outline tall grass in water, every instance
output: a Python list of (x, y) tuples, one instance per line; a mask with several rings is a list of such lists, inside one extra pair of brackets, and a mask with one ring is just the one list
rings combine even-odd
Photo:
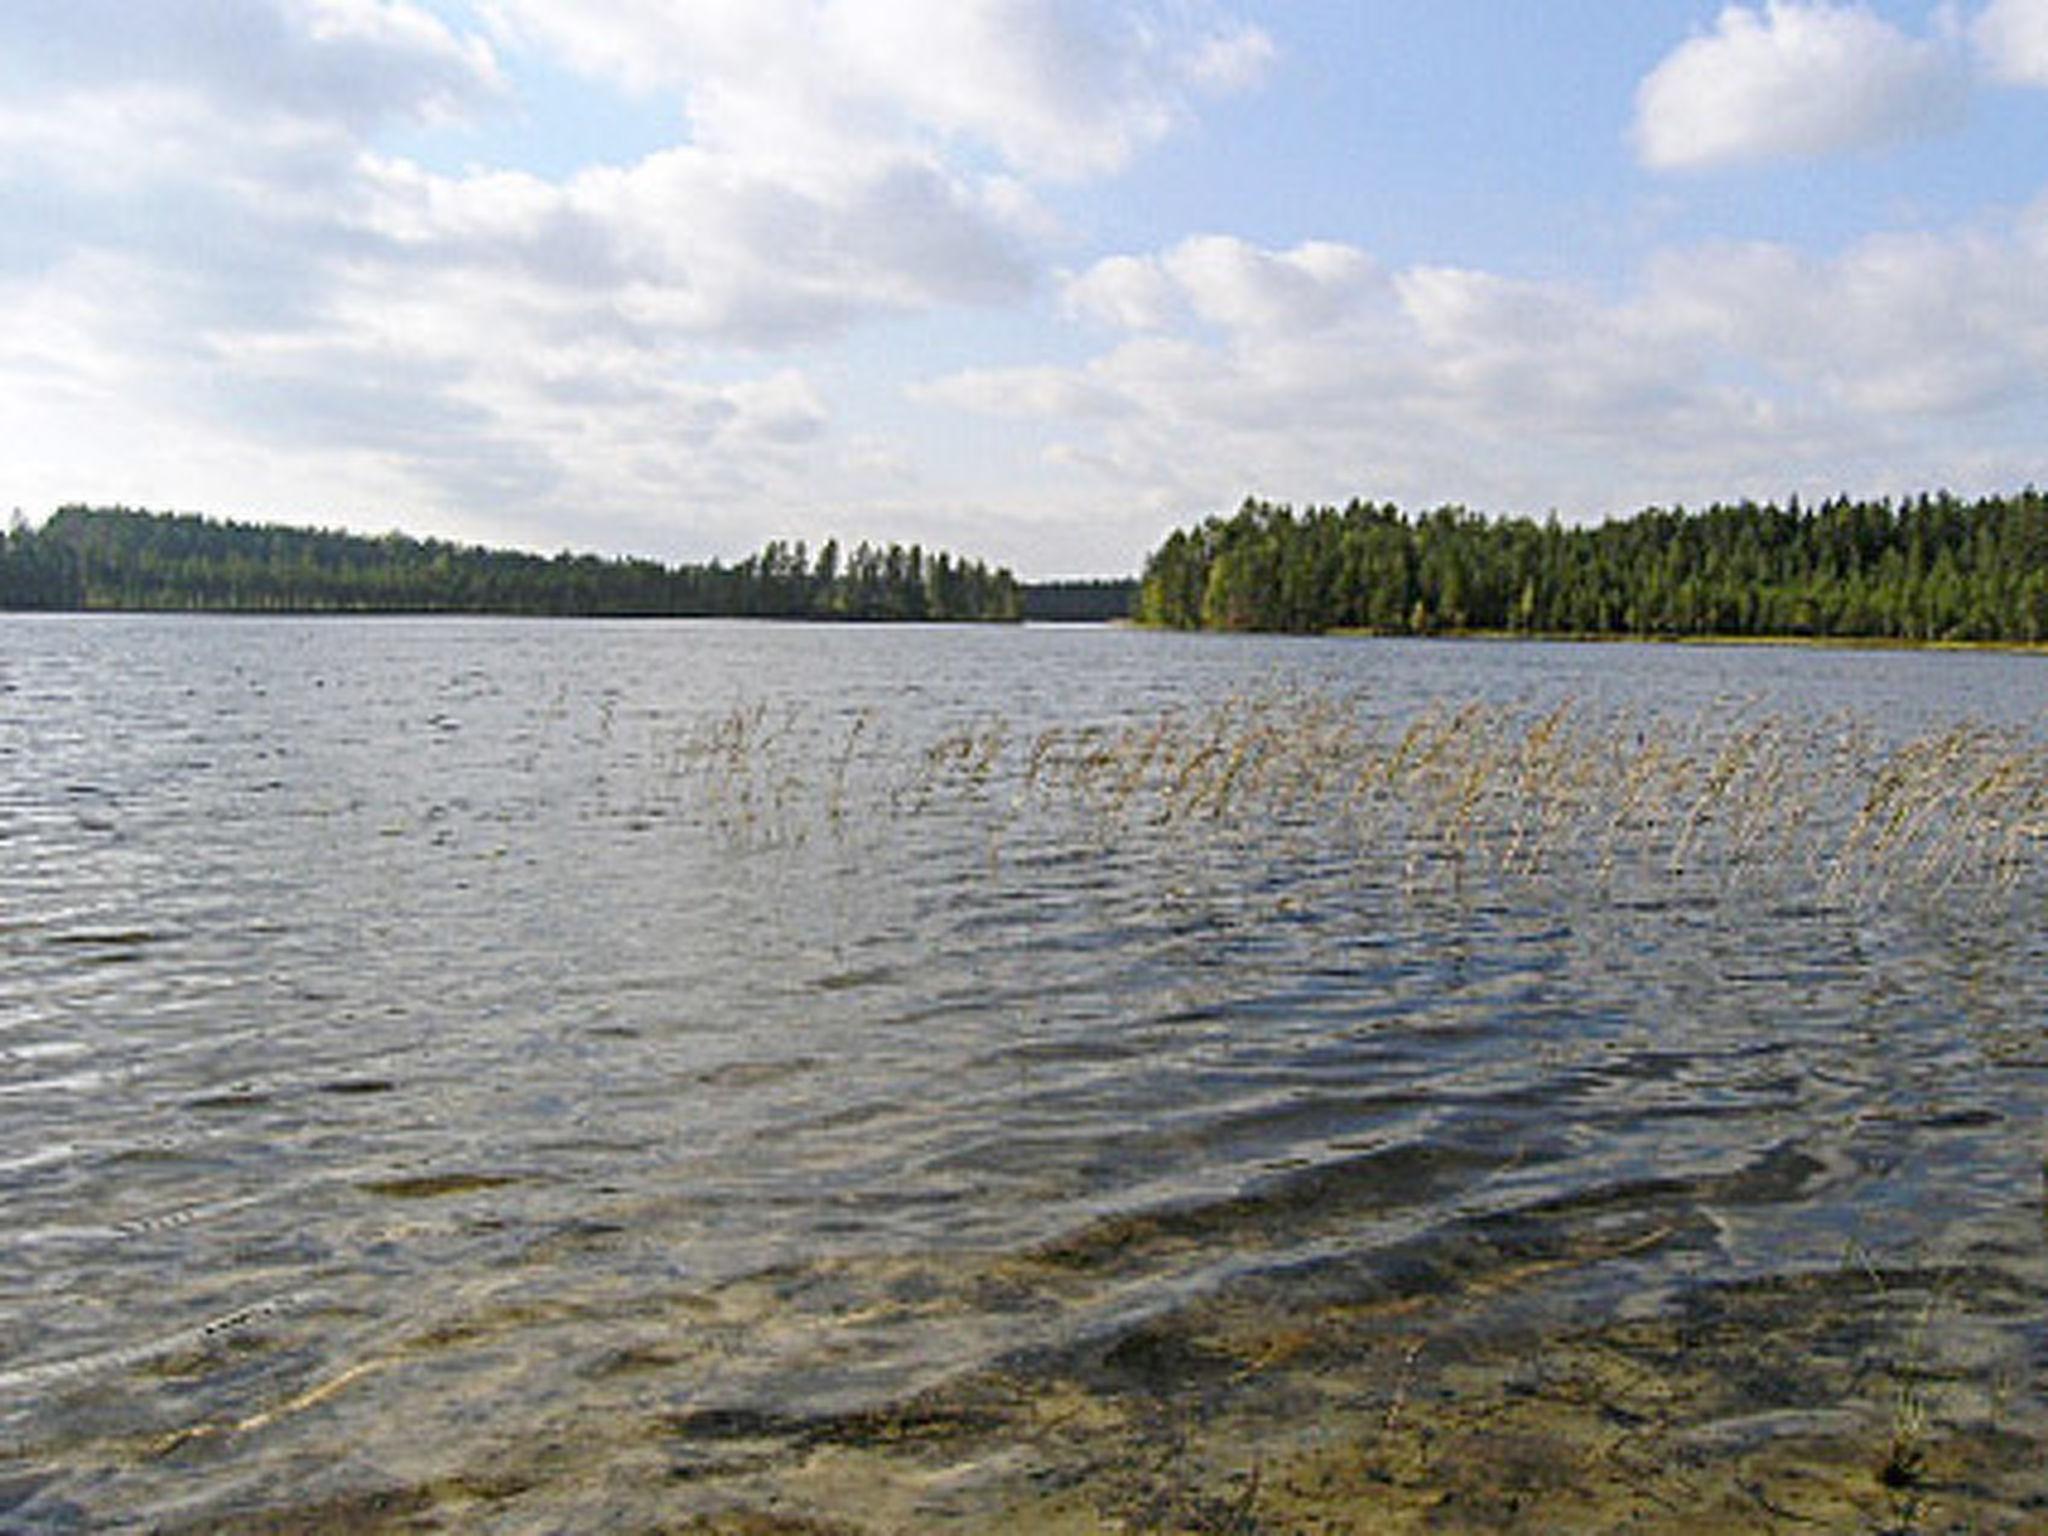
[(906, 818), (941, 818), (1007, 847), (1064, 839), (1193, 855), (1243, 849), (1347, 863), (1354, 877), (1402, 883), (1551, 881), (1628, 891), (1748, 880), (1834, 902), (1880, 901), (1895, 893), (1999, 895), (2048, 861), (2048, 740), (1973, 723), (1891, 743), (1855, 718), (1817, 721), (1737, 710), (1686, 715), (1622, 713), (1568, 701), (1538, 712), (1477, 701), (1441, 702), (1391, 716), (1363, 698), (1276, 691), (1135, 718), (1025, 730), (996, 712), (923, 740), (896, 739), (869, 713), (837, 725), (744, 706), (705, 723), (680, 755), (702, 820), (750, 846), (883, 834)]

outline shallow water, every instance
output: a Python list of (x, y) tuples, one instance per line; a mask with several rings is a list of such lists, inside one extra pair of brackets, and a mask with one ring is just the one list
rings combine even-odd
[[(2039, 839), (1996, 882), (1930, 860), (1824, 880), (1813, 859), (1855, 808), (1810, 795), (1813, 818), (1700, 858), (1588, 852), (1584, 819), (1553, 832), (1546, 860), (1467, 861), (1410, 814), (1339, 829), (1326, 798), (1123, 799), (1075, 761), (1231, 698), (1283, 735), (1309, 711), (1395, 733), (1441, 704), (1526, 721), (1565, 703), (1627, 750), (1791, 721), (1779, 805), (1800, 804), (1838, 738), (1876, 755), (1967, 721), (2035, 743), (2048, 699), (2038, 658), (1658, 647), (1271, 641), (1056, 629), (968, 631), (646, 623), (41, 618), (0, 623), (0, 1530), (146, 1528), (400, 1488), (457, 1488), (480, 1465), (517, 1465), (519, 1492), (579, 1478), (614, 1518), (652, 1522), (678, 1494), (659, 1479), (590, 1477), (630, 1425), (661, 1425), (666, 1456), (707, 1426), (784, 1425), (874, 1410), (1004, 1362), (1069, 1360), (1231, 1295), (1360, 1296), (1477, 1265), (1522, 1271), (1530, 1234), (1600, 1256), (1517, 1294), (1523, 1327), (1672, 1316), (1727, 1285), (1867, 1276), (1874, 1311), (1910, 1276), (1939, 1297), (1915, 1339), (2017, 1433), (2036, 1434), (2048, 1352), (2042, 1163), (2048, 1108), (2048, 955)], [(507, 1494), (486, 1524), (540, 1529), (557, 1517)]]

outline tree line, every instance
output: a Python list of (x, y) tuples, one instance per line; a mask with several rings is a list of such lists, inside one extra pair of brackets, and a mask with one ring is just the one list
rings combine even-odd
[(1028, 584), (1023, 590), (1023, 613), (1026, 620), (1067, 623), (1097, 623), (1128, 619), (1133, 615), (1139, 586), (1137, 578), (1110, 578), (1102, 579), (1056, 580)]
[(1834, 499), (1812, 507), (1744, 502), (1692, 511), (1655, 508), (1598, 525), (1575, 527), (1520, 517), (1488, 518), (1451, 505), (1417, 516), (1366, 501), (1304, 510), (1248, 499), (1237, 513), (1172, 533), (1147, 561), (1137, 599), (1140, 620), (1168, 627), (1306, 632), (1353, 629), (1398, 636), (1470, 631), (1596, 636), (1800, 636), (1922, 641), (2048, 642), (2048, 498), (2031, 488), (2019, 494), (1966, 501), (1941, 492), (1898, 501)]
[(761, 617), (858, 620), (1015, 621), (1023, 611), (1019, 584), (1008, 570), (916, 546), (825, 543), (813, 554), (803, 542), (775, 542), (735, 564), (667, 565), (650, 560), (561, 553), (552, 557), (389, 534), (379, 537), (133, 509), (64, 506), (37, 529), (18, 517), (0, 545), (0, 609), (286, 612), (479, 613), (579, 616)]

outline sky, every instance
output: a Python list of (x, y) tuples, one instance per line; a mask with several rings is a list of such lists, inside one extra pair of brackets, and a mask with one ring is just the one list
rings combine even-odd
[(1709, 499), (1995, 493), (2048, 482), (2048, 0), (1758, 0), (277, 0), (5, 0), (0, 17), (0, 503), (36, 520), (71, 501), (679, 561), (740, 558), (773, 538), (913, 541), (1009, 565), (1025, 578), (1134, 574), (1167, 532), (1256, 496), (1298, 505), (1364, 499), (1581, 521)]

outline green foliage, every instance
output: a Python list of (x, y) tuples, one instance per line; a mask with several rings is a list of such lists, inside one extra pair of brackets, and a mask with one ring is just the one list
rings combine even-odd
[(744, 616), (873, 620), (1014, 621), (1022, 611), (1019, 586), (1008, 571), (913, 547), (858, 545), (848, 554), (829, 541), (813, 561), (802, 543), (773, 542), (736, 565), (666, 566), (653, 561), (564, 554), (551, 557), (391, 535), (369, 538), (340, 532), (216, 521), (205, 517), (68, 506), (37, 531), (18, 521), (0, 545), (0, 608), (311, 612), (450, 612), (585, 616)]
[(1417, 517), (1367, 502), (1303, 511), (1249, 499), (1236, 514), (1172, 533), (1147, 563), (1136, 606), (1142, 621), (1164, 627), (1313, 632), (1345, 627), (1394, 635), (1466, 630), (1613, 636), (1758, 635), (2037, 643), (2048, 639), (2048, 498), (2032, 490), (1965, 503), (1944, 493), (1901, 502), (1832, 500), (1814, 509), (1747, 502), (1697, 512), (1657, 509), (1584, 529), (1520, 518), (1487, 519), (1451, 506)]
[(1023, 615), (1027, 620), (1061, 622), (1105, 622), (1131, 618), (1135, 613), (1139, 582), (1131, 578), (1042, 582), (1028, 585), (1022, 591)]

